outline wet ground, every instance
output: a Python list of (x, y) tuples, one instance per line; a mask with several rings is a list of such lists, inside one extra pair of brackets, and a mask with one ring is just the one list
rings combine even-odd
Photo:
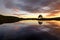
[(0, 40), (60, 40), (60, 21), (52, 20), (48, 21), (50, 20), (45, 21), (47, 20), (44, 21), (36, 20), (23, 20), (18, 22), (12, 23), (8, 23), (0, 24)]

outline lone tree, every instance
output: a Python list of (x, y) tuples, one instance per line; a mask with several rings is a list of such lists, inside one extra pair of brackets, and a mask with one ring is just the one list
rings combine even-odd
[(41, 15), (39, 15), (38, 18), (39, 19), (43, 18), (43, 16)]

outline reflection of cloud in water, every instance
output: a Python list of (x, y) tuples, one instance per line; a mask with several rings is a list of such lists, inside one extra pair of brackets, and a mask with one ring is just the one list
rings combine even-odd
[(49, 21), (47, 22), (51, 25), (59, 26), (60, 28), (60, 21), (56, 21), (52, 20), (54, 21)]
[[(59, 37), (60, 38), (59, 36), (60, 36), (60, 29), (59, 28), (54, 28), (54, 27), (60, 27), (60, 26), (57, 25), (60, 23), (58, 21), (37, 21), (37, 20), (35, 20), (33, 21), (33, 20), (25, 20), (25, 21), (16, 22), (16, 23), (7, 23), (7, 24), (2, 24), (2, 25), (0, 25), (0, 35), (2, 34), (2, 35), (5, 35), (6, 40), (7, 38), (19, 38), (23, 36), (26, 37), (26, 36), (30, 36), (30, 35), (34, 34), (35, 36), (38, 35), (38, 37), (42, 37), (44, 39), (44, 36), (46, 38), (45, 36), (50, 36), (49, 38), (53, 38), (53, 37), (51, 37), (51, 36), (54, 36), (54, 39), (53, 40), (57, 40), (55, 39), (55, 36)], [(55, 24), (55, 23), (58, 23), (58, 24)], [(52, 39), (49, 39), (52, 40)], [(37, 34), (35, 35), (35, 34)], [(41, 35), (39, 36), (39, 35)], [(41, 34), (42, 34), (42, 35)]]

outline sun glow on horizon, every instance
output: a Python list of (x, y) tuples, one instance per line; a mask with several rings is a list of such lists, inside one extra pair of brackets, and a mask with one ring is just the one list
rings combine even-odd
[(49, 13), (41, 13), (31, 14), (32, 13), (28, 14), (19, 16), (22, 18), (38, 18), (39, 15), (42, 15), (44, 17)]
[(42, 15), (44, 19), (45, 18), (51, 18), (56, 17), (60, 17), (60, 12), (54, 13), (31, 13), (22, 11), (20, 12), (16, 12), (15, 14), (15, 11), (11, 13), (14, 13), (12, 14), (2, 14), (8, 16), (13, 16), (21, 18), (38, 18), (39, 15)]

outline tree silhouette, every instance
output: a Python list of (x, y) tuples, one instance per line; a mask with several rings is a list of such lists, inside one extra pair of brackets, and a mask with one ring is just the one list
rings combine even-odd
[(43, 18), (43, 16), (41, 15), (39, 15), (38, 18), (39, 19)]

